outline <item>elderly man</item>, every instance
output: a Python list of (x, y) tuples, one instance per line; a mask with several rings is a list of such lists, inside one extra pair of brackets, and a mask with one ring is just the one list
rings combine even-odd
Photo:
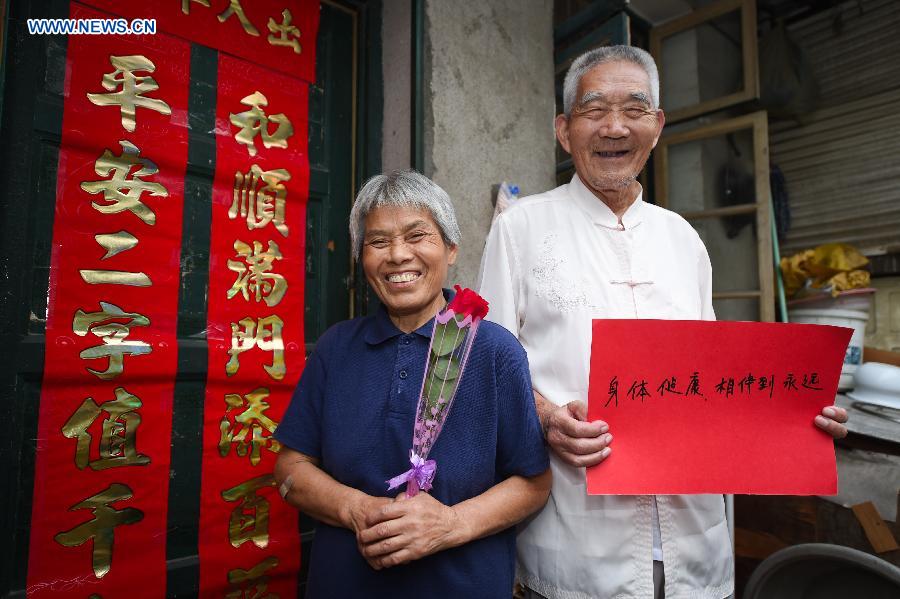
[[(599, 463), (611, 453), (612, 433), (603, 421), (585, 422), (592, 318), (713, 319), (711, 266), (706, 250), (695, 230), (679, 215), (643, 201), (637, 177), (662, 131), (665, 116), (659, 108), (659, 79), (652, 57), (638, 48), (618, 46), (595, 49), (574, 61), (564, 82), (564, 113), (556, 118), (556, 137), (572, 158), (577, 172), (568, 185), (524, 199), (498, 217), (486, 242), (479, 291), (491, 304), (490, 318), (514, 332), (528, 352), (537, 409), (551, 453), (553, 484), (549, 503), (518, 535), (519, 577), (532, 596), (576, 598), (725, 597), (734, 592), (733, 560), (722, 495), (664, 496), (587, 496), (584, 467)], [(845, 412), (827, 407), (814, 423), (836, 438), (845, 435)]]

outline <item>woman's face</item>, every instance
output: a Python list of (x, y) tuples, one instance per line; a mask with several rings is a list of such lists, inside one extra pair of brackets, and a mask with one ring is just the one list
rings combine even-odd
[(456, 261), (457, 245), (448, 246), (444, 241), (439, 228), (428, 210), (404, 207), (383, 206), (374, 209), (366, 217), (362, 253), (362, 264), (367, 280), (398, 327), (406, 332), (414, 330), (429, 321), (443, 305), (441, 290), (449, 268)]

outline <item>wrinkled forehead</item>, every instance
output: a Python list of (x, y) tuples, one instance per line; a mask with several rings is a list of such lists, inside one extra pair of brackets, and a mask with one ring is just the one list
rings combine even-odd
[(579, 103), (596, 99), (612, 102), (620, 102), (635, 100), (651, 105), (651, 87), (649, 77), (642, 67), (629, 61), (611, 61), (597, 65), (585, 73), (579, 83), (577, 99)]
[(400, 233), (415, 228), (438, 229), (437, 224), (430, 210), (423, 207), (412, 205), (399, 205), (384, 204), (373, 207), (366, 216), (364, 222), (364, 235), (376, 233), (382, 234), (387, 232)]

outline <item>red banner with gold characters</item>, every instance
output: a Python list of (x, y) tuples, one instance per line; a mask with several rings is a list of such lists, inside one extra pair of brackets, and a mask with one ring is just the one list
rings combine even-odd
[(219, 53), (216, 119), (216, 168), (213, 191), (208, 310), (208, 377), (205, 397), (199, 555), (201, 595), (240, 593), (252, 589), (261, 596), (295, 597), (300, 550), (296, 510), (284, 502), (278, 494), (272, 472), (279, 446), (272, 435), (288, 404), (303, 367), (305, 216), (309, 185), (307, 146), (308, 88), (304, 82)]
[[(44, 374), (40, 404), (27, 589), (29, 597), (87, 596), (164, 596), (166, 587), (166, 536), (172, 402), (177, 360), (176, 328), (187, 135), (190, 48), (186, 42), (164, 34), (141, 36), (85, 35), (69, 36), (49, 290)], [(71, 18), (101, 18), (105, 16), (72, 3)]]
[(82, 0), (88, 4), (126, 18), (156, 18), (159, 30), (217, 49), (252, 62), (311, 82), (315, 82), (315, 54), (319, 15), (319, 0), (146, 0), (139, 2), (132, 0)]

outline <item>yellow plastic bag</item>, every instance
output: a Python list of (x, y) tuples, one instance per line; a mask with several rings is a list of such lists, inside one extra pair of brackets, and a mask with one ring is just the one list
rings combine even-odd
[(845, 244), (833, 243), (819, 246), (813, 249), (803, 251), (781, 260), (781, 267), (786, 293), (789, 297), (797, 296), (801, 290), (809, 288), (829, 291), (834, 297), (844, 290), (868, 287), (870, 280), (870, 273), (862, 269), (870, 261), (852, 246)]

